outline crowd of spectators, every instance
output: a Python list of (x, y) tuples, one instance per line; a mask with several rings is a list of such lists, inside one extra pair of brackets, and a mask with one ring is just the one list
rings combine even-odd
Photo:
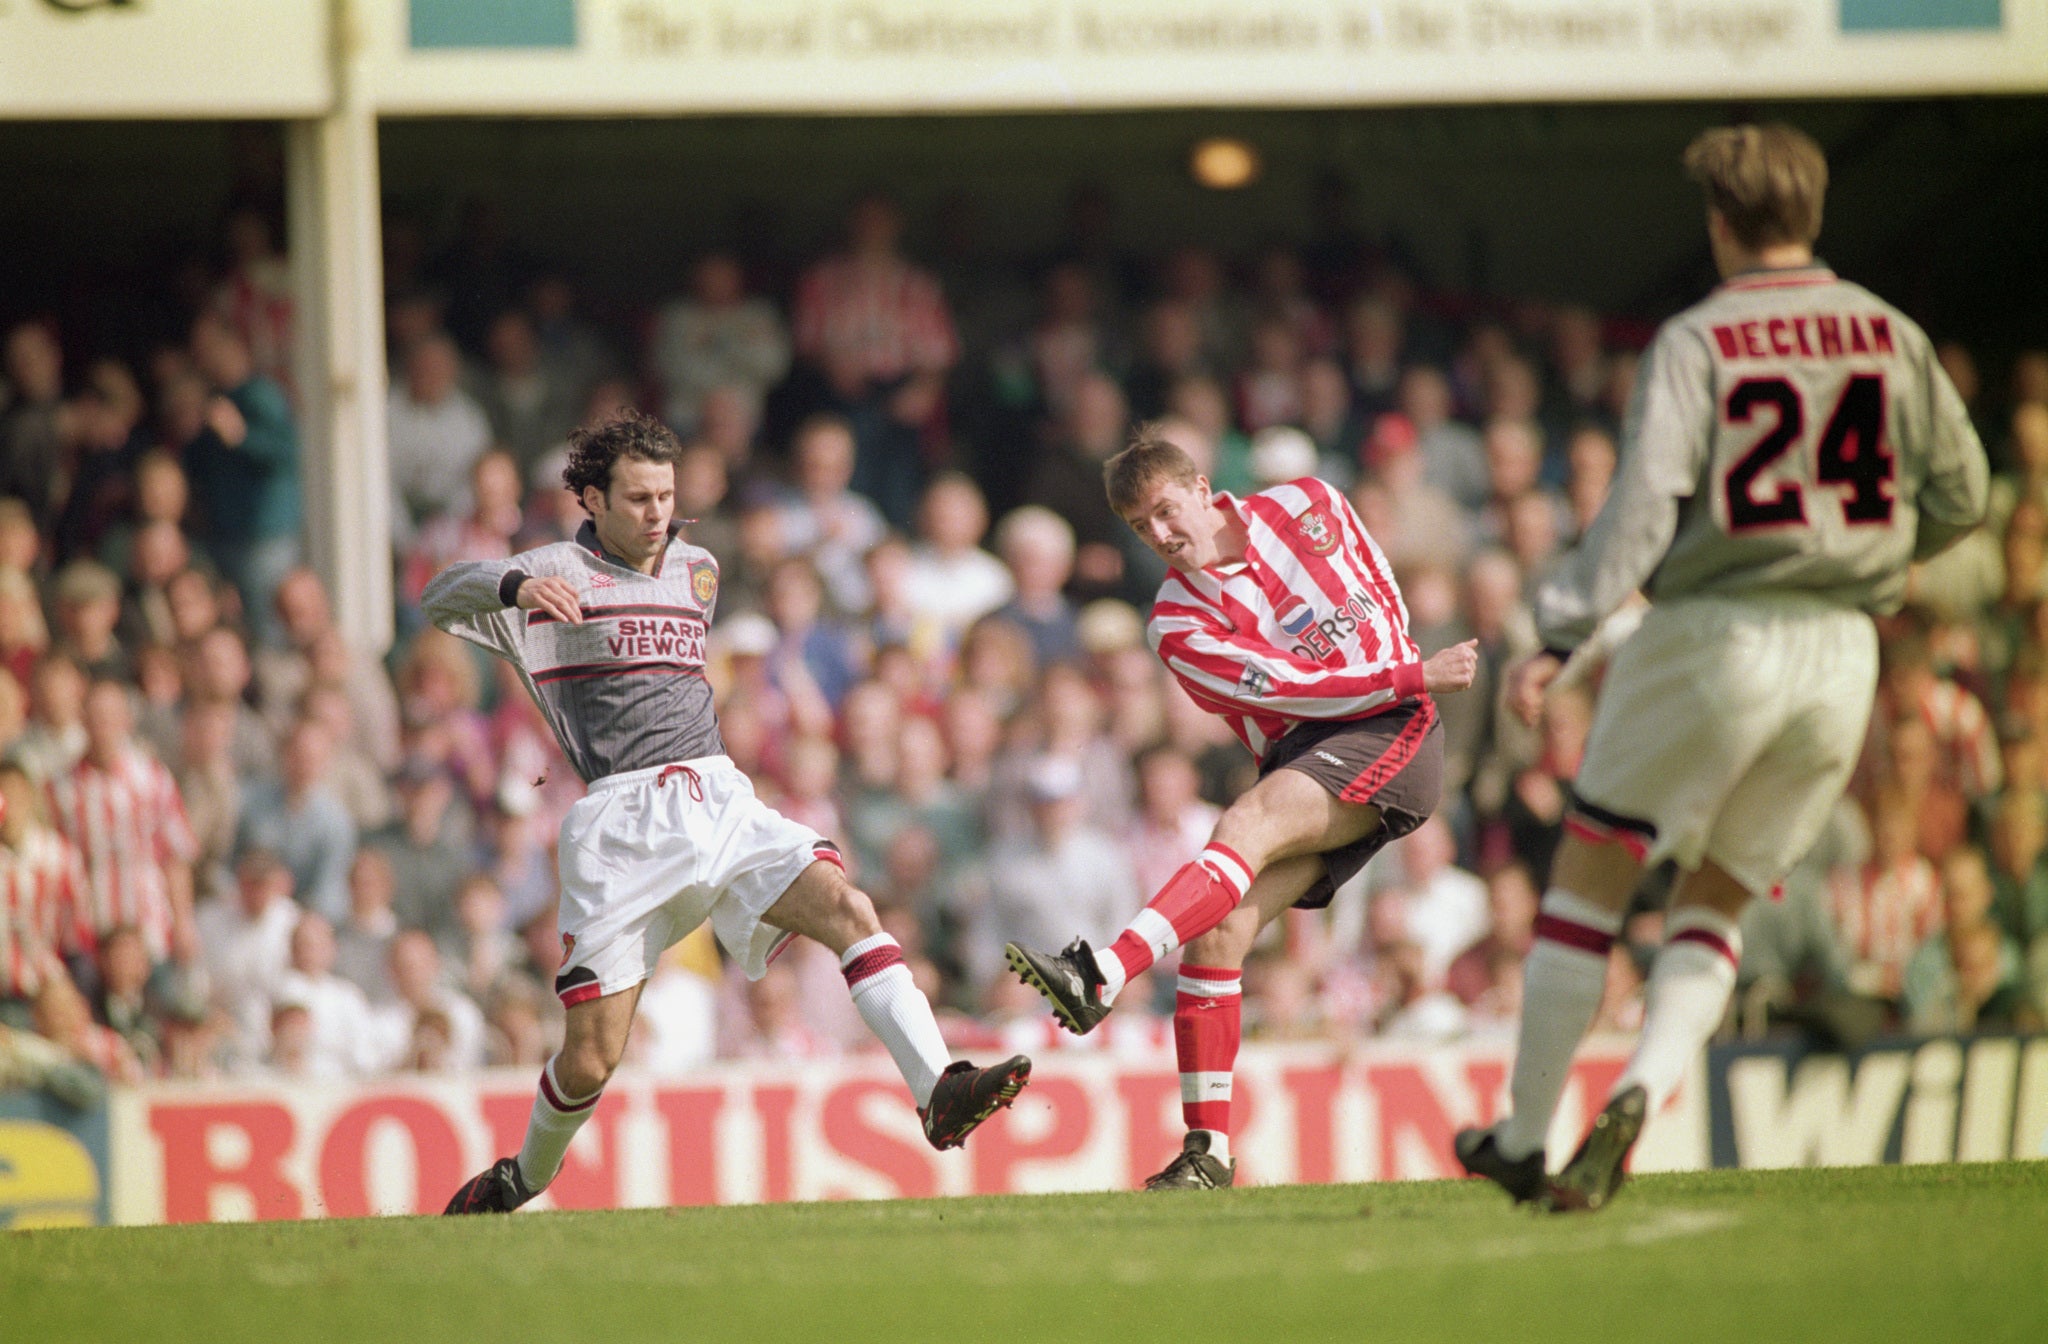
[[(899, 207), (873, 195), (851, 208), (842, 246), (766, 285), (741, 251), (707, 254), (628, 330), (587, 321), (565, 276), (467, 232), (433, 258), (391, 229), (389, 423), (398, 640), (386, 656), (348, 642), (303, 555), (291, 292), (260, 211), (232, 217), (225, 264), (181, 339), (138, 352), (79, 349), (34, 316), (5, 331), (0, 445), (0, 1074), (89, 1095), (99, 1078), (347, 1075), (541, 1063), (558, 1033), (553, 835), (582, 788), (509, 670), (421, 621), (416, 599), (438, 568), (571, 536), (583, 515), (558, 476), (570, 429), (623, 403), (658, 412), (684, 437), (677, 514), (724, 565), (711, 668), (727, 749), (773, 805), (838, 840), (959, 1045), (1060, 1043), (1037, 997), (1001, 970), (1001, 944), (1107, 938), (1199, 844), (1254, 764), (1169, 678), (1145, 645), (1144, 612), (1163, 571), (1103, 502), (1099, 466), (1144, 418), (1197, 457), (1218, 489), (1243, 492), (1313, 472), (1343, 487), (1394, 564), (1424, 653), (1476, 637), (1482, 666), (1472, 691), (1444, 699), (1448, 786), (1439, 815), (1341, 892), (1330, 913), (1283, 921), (1246, 967), (1251, 1037), (1444, 1040), (1511, 1029), (1532, 924), (1598, 690), (1598, 660), (1582, 660), (1533, 731), (1499, 708), (1503, 668), (1534, 647), (1528, 594), (1605, 499), (1645, 324), (1573, 307), (1439, 293), (1350, 233), (1230, 259), (1200, 245), (1132, 254), (1082, 212), (1062, 245), (1032, 261), (926, 265), (905, 253)], [(1882, 688), (1864, 761), (1822, 844), (1746, 922), (1743, 984), (1730, 1030), (1801, 1029), (1846, 1044), (1880, 1033), (2039, 1026), (2048, 1000), (2048, 352), (2019, 356), (2005, 397), (1987, 396), (1968, 351), (1948, 343), (1941, 358), (1977, 415), (1999, 474), (1990, 526), (1915, 576), (1910, 609), (1884, 625)], [(701, 932), (673, 950), (645, 993), (634, 1051), (647, 1066), (836, 1053), (864, 1041), (830, 954), (807, 946), (749, 985)], [(1633, 1026), (1665, 878), (1653, 873), (1615, 951), (1602, 1023)], [(1158, 1050), (1172, 977), (1160, 974), (1089, 1046)]]

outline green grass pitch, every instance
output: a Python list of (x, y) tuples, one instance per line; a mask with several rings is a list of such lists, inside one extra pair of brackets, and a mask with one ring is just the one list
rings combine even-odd
[(0, 1337), (24, 1341), (572, 1341), (601, 1344), (634, 1340), (949, 1341), (1424, 1341), (1489, 1344), (1553, 1341), (2048, 1341), (2048, 1162), (1643, 1177), (1601, 1215), (1561, 1219), (1512, 1210), (1493, 1189), (1473, 1182), (1264, 1188), (1205, 1194), (1118, 1194), (519, 1215), (509, 1218), (376, 1220), (8, 1233), (0, 1236)]

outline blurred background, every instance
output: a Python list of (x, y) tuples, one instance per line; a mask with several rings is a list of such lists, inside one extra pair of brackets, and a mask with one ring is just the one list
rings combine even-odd
[[(1451, 778), (1438, 819), (1374, 863), (1331, 910), (1278, 925), (1246, 971), (1247, 1036), (1347, 1051), (1368, 1040), (1499, 1052), (1513, 1036), (1521, 959), (1598, 687), (1587, 680), (1533, 733), (1498, 710), (1500, 671), (1534, 644), (1525, 596), (1605, 499), (1639, 349), (1716, 280), (1681, 148), (1710, 124), (1783, 118), (1820, 138), (1833, 171), (1820, 255), (1924, 324), (1977, 421), (1999, 481), (1991, 527), (1915, 579), (1913, 606), (1886, 628), (1884, 683), (1865, 761), (1823, 844), (1752, 921), (1730, 1040), (1795, 1051), (2039, 1028), (2048, 997), (2048, 303), (2048, 4), (2040, 0), (1409, 0), (1405, 3), (686, 3), (682, 0), (0, 0), (0, 1082), (19, 1113), (60, 1117), (159, 1078), (302, 1086), (542, 1063), (559, 1033), (552, 843), (581, 786), (506, 670), (422, 624), (416, 598), (437, 569), (570, 536), (583, 515), (558, 479), (567, 433), (620, 404), (659, 414), (685, 439), (678, 512), (724, 565), (712, 670), (729, 751), (775, 805), (842, 842), (963, 1051), (1069, 1045), (999, 962), (1002, 942), (1104, 937), (1195, 851), (1254, 763), (1168, 680), (1142, 638), (1159, 568), (1102, 503), (1098, 467), (1139, 421), (1158, 420), (1232, 492), (1316, 473), (1345, 489), (1394, 563), (1424, 651), (1478, 637), (1480, 682), (1445, 704)], [(829, 1059), (868, 1047), (830, 956), (813, 947), (749, 986), (699, 937), (676, 950), (643, 1005), (634, 1058), (653, 1076), (731, 1060)], [(1602, 1023), (1632, 1027), (1667, 875), (1652, 876), (1617, 952)], [(1164, 1019), (1124, 1011), (1090, 1048), (1170, 1064)], [(163, 1160), (136, 1217), (165, 1216)]]

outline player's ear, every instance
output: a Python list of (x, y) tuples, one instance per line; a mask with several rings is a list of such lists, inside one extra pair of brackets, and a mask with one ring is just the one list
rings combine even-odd
[(585, 485), (582, 490), (581, 500), (587, 511), (594, 517), (596, 513), (606, 506), (606, 492), (595, 485)]

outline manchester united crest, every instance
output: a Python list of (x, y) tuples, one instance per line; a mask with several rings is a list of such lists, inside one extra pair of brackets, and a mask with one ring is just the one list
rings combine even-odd
[(1295, 527), (1312, 554), (1323, 556), (1333, 553), (1338, 547), (1337, 532), (1321, 509), (1312, 508), (1295, 518)]
[(718, 574), (715, 566), (707, 561), (691, 564), (689, 576), (692, 594), (701, 607), (708, 610), (712, 604), (718, 589)]

